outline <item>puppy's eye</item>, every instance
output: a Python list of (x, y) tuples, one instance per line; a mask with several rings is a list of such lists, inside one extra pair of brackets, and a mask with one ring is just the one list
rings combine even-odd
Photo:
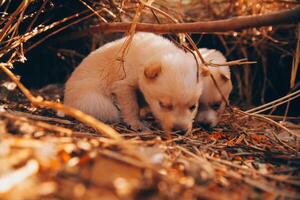
[(171, 104), (167, 104), (160, 101), (159, 100), (159, 104), (161, 108), (169, 111), (173, 110), (173, 105)]
[(194, 105), (190, 106), (189, 109), (191, 112), (195, 110), (197, 106), (195, 103)]
[(221, 102), (213, 102), (215, 103), (211, 104), (211, 108), (214, 110), (218, 110), (220, 108), (221, 104)]

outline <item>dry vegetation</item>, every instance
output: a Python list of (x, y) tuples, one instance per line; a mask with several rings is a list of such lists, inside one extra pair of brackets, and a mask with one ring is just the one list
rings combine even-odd
[[(220, 0), (199, 1), (195, 0), (119, 1), (109, 1), (73, 0), (71, 10), (69, 1), (32, 0), (14, 1), (1, 1), (0, 36), (1, 81), (0, 96), (0, 199), (240, 199), (290, 199), (299, 198), (300, 176), (299, 140), (300, 134), (299, 117), (288, 116), (289, 108), (300, 96), (298, 71), (300, 42), (299, 25), (291, 20), (279, 26), (274, 22), (265, 27), (244, 29), (238, 31), (210, 32), (222, 45), (225, 54), (232, 60), (231, 65), (243, 64), (242, 68), (234, 68), (236, 102), (241, 101), (251, 104), (253, 99), (260, 99), (259, 103), (264, 103), (266, 91), (270, 85), (270, 49), (293, 61), (284, 72), (290, 77), (287, 84), (289, 88), (286, 96), (246, 111), (231, 107), (223, 117), (219, 126), (210, 132), (195, 127), (190, 135), (184, 136), (174, 133), (170, 139), (157, 128), (151, 116), (148, 120), (152, 128), (149, 132), (135, 132), (120, 123), (109, 126), (77, 110), (62, 106), (62, 87), (50, 85), (39, 90), (28, 90), (12, 71), (15, 66), (26, 61), (27, 54), (49, 40), (64, 47), (66, 42), (88, 40), (90, 45), (83, 45), (79, 42), (76, 50), (61, 48), (53, 49), (59, 58), (66, 60), (74, 67), (83, 56), (81, 50), (87, 46), (89, 51), (94, 49), (111, 35), (94, 32), (109, 32), (109, 30), (101, 30), (101, 25), (110, 26), (112, 22), (130, 22), (128, 34), (131, 35), (140, 28), (138, 22), (161, 24), (166, 23), (173, 24), (187, 22), (219, 20), (248, 15), (260, 15), (297, 7), (300, 1), (288, 0), (230, 0), (226, 1)], [(174, 35), (168, 35), (181, 46), (192, 49), (208, 34), (200, 32), (199, 41), (193, 41), (189, 34), (181, 35), (178, 40)], [(280, 116), (271, 114), (281, 105), (287, 105), (284, 114)], [(259, 68), (250, 68), (251, 62), (241, 62), (242, 57), (260, 63)], [(253, 84), (256, 79), (253, 74), (259, 74), (261, 84)], [(59, 117), (60, 111), (64, 112), (69, 116)], [(259, 95), (253, 93), (253, 87), (257, 88)], [(190, 45), (185, 45), (183, 35)], [(299, 23), (299, 13), (295, 19)]]

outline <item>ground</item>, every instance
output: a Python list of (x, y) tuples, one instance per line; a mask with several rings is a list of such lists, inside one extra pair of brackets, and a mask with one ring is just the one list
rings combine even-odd
[[(165, 134), (157, 129), (150, 118), (148, 122), (153, 124), (152, 130), (147, 132), (136, 132), (129, 129), (124, 124), (115, 124), (111, 125), (127, 140), (122, 142), (105, 137), (100, 133), (80, 122), (69, 117), (59, 117), (55, 111), (44, 108), (33, 107), (27, 99), (16, 89), (12, 83), (6, 82), (0, 89), (0, 199), (131, 199), (294, 199), (299, 198), (300, 174), (299, 141), (299, 125), (292, 123), (285, 123), (292, 135), (277, 124), (269, 121), (259, 115), (248, 115), (235, 108), (224, 115), (219, 126), (210, 132), (204, 130), (200, 128), (194, 128), (191, 134), (186, 136), (174, 134), (168, 139)], [(53, 101), (60, 101), (62, 97), (62, 87), (58, 85), (51, 85), (41, 90), (36, 90), (32, 93)]]

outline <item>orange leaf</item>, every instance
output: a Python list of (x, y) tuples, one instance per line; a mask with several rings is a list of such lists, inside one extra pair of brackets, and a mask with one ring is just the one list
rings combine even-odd
[(261, 136), (260, 136), (256, 134), (252, 134), (251, 137), (254, 141), (259, 142), (261, 142)]
[(222, 133), (217, 132), (215, 133), (214, 133), (210, 135), (209, 136), (210, 140), (211, 139), (217, 140), (222, 138), (223, 137)]
[(242, 161), (243, 160), (241, 156), (235, 156), (235, 158), (233, 158), (237, 161)]

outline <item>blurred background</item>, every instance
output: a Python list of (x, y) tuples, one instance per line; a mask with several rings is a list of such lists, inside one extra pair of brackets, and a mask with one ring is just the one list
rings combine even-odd
[[(49, 84), (58, 83), (63, 84), (70, 75), (74, 69), (87, 54), (102, 45), (117, 38), (124, 36), (124, 33), (115, 33), (89, 32), (88, 28), (100, 23), (119, 22), (132, 22), (137, 6), (136, 1), (126, 0), (36, 0), (29, 4), (22, 19), (14, 21), (19, 27), (14, 37), (8, 38), (1, 43), (1, 59), (5, 61), (14, 60), (14, 72), (21, 76), (21, 80), (28, 88), (40, 88)], [(250, 61), (256, 61), (256, 64), (237, 66), (231, 66), (234, 89), (231, 96), (231, 103), (243, 109), (248, 109), (281, 97), (300, 88), (300, 74), (297, 70), (299, 64), (294, 60), (297, 56), (296, 51), (299, 40), (299, 25), (292, 24), (249, 29), (237, 32), (233, 32), (192, 34), (192, 38), (199, 48), (211, 48), (220, 50), (229, 61), (246, 58)], [(299, 0), (207, 0), (203, 1), (195, 0), (157, 0), (152, 5), (167, 13), (180, 22), (206, 21), (224, 19), (239, 16), (264, 14), (294, 7), (300, 4)], [(1, 0), (1, 24), (2, 28), (7, 19), (21, 4), (22, 0)], [(26, 42), (15, 45), (13, 50), (8, 46), (14, 38), (17, 42), (17, 37), (33, 31), (37, 28), (45, 27), (59, 21), (50, 31), (45, 30), (39, 35)], [(286, 104), (275, 108), (265, 114), (283, 115), (287, 111), (290, 116), (300, 116), (300, 102), (299, 98), (290, 103), (288, 111)], [(157, 23), (157, 17), (160, 23), (171, 23), (167, 19), (158, 14), (154, 14), (148, 9), (144, 9), (141, 19), (142, 22)], [(173, 34), (164, 36), (175, 38)]]

